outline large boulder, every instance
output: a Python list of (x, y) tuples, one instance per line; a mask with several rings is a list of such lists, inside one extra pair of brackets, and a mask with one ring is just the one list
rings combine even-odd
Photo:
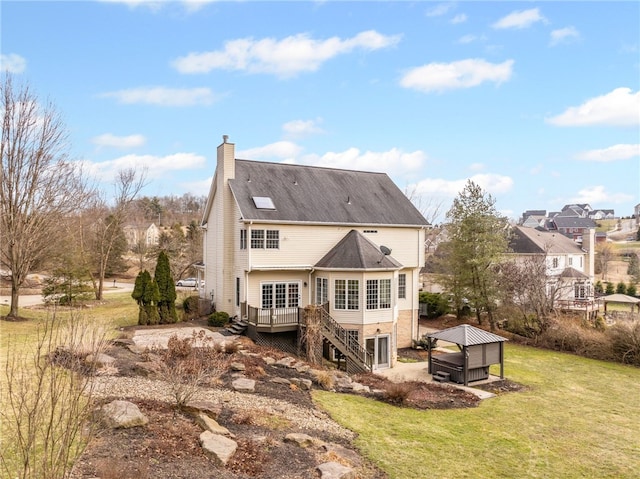
[(320, 479), (353, 479), (356, 477), (352, 469), (341, 464), (336, 462), (329, 462), (318, 465), (317, 469), (320, 473)]
[(236, 379), (232, 382), (232, 388), (236, 391), (240, 392), (251, 393), (255, 392), (255, 387), (256, 381), (248, 378), (241, 377)]
[(200, 443), (205, 453), (219, 466), (225, 466), (235, 452), (238, 446), (236, 442), (224, 436), (207, 431), (204, 431), (200, 436)]
[(100, 410), (102, 421), (106, 426), (114, 428), (128, 428), (146, 425), (148, 423), (148, 419), (140, 410), (137, 405), (128, 401), (120, 400), (115, 400), (103, 406)]

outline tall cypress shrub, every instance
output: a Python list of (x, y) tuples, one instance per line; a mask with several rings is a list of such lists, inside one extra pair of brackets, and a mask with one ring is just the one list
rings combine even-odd
[(178, 318), (175, 306), (177, 295), (173, 278), (170, 270), (169, 259), (165, 251), (160, 251), (156, 266), (154, 279), (157, 284), (159, 291), (160, 298), (158, 302), (158, 309), (160, 324), (176, 323)]
[(146, 270), (140, 272), (136, 278), (134, 289), (132, 293), (132, 298), (137, 302), (139, 307), (138, 324), (142, 325), (157, 324), (159, 321), (158, 307), (157, 306), (160, 296), (156, 282), (152, 279), (150, 273)]

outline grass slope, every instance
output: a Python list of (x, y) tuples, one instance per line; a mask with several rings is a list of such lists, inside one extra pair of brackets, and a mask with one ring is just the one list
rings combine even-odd
[(420, 411), (394, 407), (360, 397), (323, 392), (314, 392), (314, 399), (340, 423), (358, 433), (357, 446), (393, 478), (403, 479), (433, 477), (444, 478), (512, 478), (517, 477), (540, 478), (640, 478), (640, 369), (514, 345), (506, 345), (506, 371), (507, 378), (528, 386), (528, 390), (516, 393), (508, 393), (483, 402), (477, 409)]

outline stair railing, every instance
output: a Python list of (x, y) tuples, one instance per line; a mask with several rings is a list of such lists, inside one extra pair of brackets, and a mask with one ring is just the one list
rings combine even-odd
[(349, 335), (347, 330), (341, 326), (338, 322), (334, 320), (325, 308), (322, 308), (322, 327), (324, 332), (332, 339), (339, 343), (336, 345), (339, 350), (344, 349), (348, 357), (357, 362), (368, 371), (372, 371), (373, 365), (373, 355), (362, 346), (353, 336)]

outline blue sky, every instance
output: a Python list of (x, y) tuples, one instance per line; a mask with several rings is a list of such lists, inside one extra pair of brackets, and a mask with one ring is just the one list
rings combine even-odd
[(215, 149), (226, 133), (239, 158), (387, 172), (401, 189), (411, 191), (422, 207), (441, 204), (444, 213), (469, 177), (494, 196), (498, 210), (514, 219), (527, 209), (559, 210), (566, 203), (588, 203), (595, 208), (615, 209), (618, 215), (629, 216), (640, 199), (640, 2), (215, 2), (211, 1), (153, 2), (111, 0), (91, 2), (1, 2), (1, 68), (55, 104), (69, 130), (71, 156), (107, 184), (121, 167), (148, 167), (147, 195), (207, 194), (215, 166)]

